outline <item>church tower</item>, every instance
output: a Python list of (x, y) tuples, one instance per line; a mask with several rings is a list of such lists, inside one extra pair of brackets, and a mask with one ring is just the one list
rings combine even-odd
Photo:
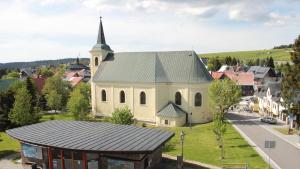
[[(103, 27), (102, 22), (102, 17), (100, 17), (100, 22), (98, 34), (97, 43), (95, 44), (90, 52), (91, 54), (90, 64), (91, 72), (91, 78), (92, 80), (94, 76), (94, 75), (98, 68), (98, 67), (102, 61), (106, 60), (105, 59), (108, 55), (113, 53), (114, 52), (110, 49), (109, 45), (106, 44)], [(92, 99), (91, 97), (92, 105), (92, 114), (95, 115), (96, 113), (96, 92), (97, 94), (96, 88), (96, 84), (91, 80), (91, 87)]]
[(93, 77), (95, 73), (96, 72), (98, 67), (103, 60), (109, 55), (107, 54), (113, 53), (113, 52), (110, 48), (110, 46), (106, 44), (103, 27), (102, 22), (102, 17), (100, 17), (100, 22), (98, 34), (97, 43), (95, 44), (90, 52), (92, 56), (91, 57), (90, 61), (91, 73), (91, 77)]

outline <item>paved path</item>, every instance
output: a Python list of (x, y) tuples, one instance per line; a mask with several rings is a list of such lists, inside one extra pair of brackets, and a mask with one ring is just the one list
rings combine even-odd
[(18, 154), (14, 154), (7, 156), (0, 159), (0, 169), (23, 169), (22, 165), (21, 164), (17, 164), (12, 161), (17, 155), (18, 157)]
[[(250, 142), (253, 142), (257, 147), (259, 153), (266, 159), (268, 159), (268, 155), (274, 163), (272, 164), (273, 168), (290, 169), (300, 169), (300, 150), (283, 139), (268, 130), (259, 122), (259, 118), (232, 113), (228, 113), (227, 118), (232, 121), (233, 124), (237, 127), (240, 132), (245, 135), (246, 139), (250, 139)], [(264, 140), (272, 140), (276, 141), (276, 149), (264, 149)]]

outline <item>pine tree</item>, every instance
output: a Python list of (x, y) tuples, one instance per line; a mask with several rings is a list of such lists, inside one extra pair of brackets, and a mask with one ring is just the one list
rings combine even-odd
[(31, 103), (34, 108), (36, 106), (37, 98), (37, 94), (36, 90), (37, 91), (31, 78), (28, 77), (26, 80), (26, 87), (29, 92), (29, 95), (30, 93), (32, 100), (31, 98)]
[(266, 64), (267, 67), (275, 68), (275, 66), (274, 61), (272, 57), (268, 58), (266, 60), (267, 63)]
[(226, 56), (224, 60), (224, 63), (227, 65), (232, 65), (232, 60), (231, 56)]
[(239, 60), (237, 60), (234, 56), (231, 63), (232, 66), (237, 66), (235, 65), (239, 64)]
[(23, 87), (19, 89), (18, 89), (16, 94), (15, 97), (15, 101), (12, 109), (9, 115), (9, 118), (11, 122), (21, 126), (24, 125), (31, 124), (37, 122), (38, 122), (39, 118), (38, 114), (36, 114), (33, 110), (31, 103), (31, 96), (26, 88), (27, 87)]

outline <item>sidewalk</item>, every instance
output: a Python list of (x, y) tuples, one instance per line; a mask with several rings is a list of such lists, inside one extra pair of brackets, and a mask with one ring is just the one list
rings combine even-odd
[[(278, 131), (277, 131), (273, 128), (288, 128), (288, 125), (287, 125), (283, 122), (277, 119), (278, 123), (279, 124), (274, 125), (260, 122), (260, 115), (256, 113), (240, 112), (239, 113), (234, 111), (230, 112), (233, 113), (246, 116), (248, 118), (252, 117), (252, 119), (248, 119), (259, 125), (270, 132), (278, 137), (279, 137), (288, 143), (294, 146), (299, 149), (300, 149), (300, 144), (299, 139), (300, 139), (298, 135), (287, 135), (283, 134)], [(253, 117), (257, 118), (258, 119), (253, 119)]]

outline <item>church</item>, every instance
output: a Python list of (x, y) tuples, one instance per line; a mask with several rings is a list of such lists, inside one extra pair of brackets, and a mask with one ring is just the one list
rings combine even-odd
[(210, 112), (208, 102), (208, 88), (212, 78), (202, 61), (194, 51), (161, 51), (139, 52), (114, 52), (106, 42), (103, 27), (101, 18), (98, 33), (97, 42), (90, 51), (91, 55), (90, 65), (91, 69), (91, 78), (92, 112), (94, 116), (111, 116), (113, 111), (117, 108), (122, 108), (127, 106), (138, 121), (154, 124), (160, 126), (182, 126), (186, 124), (199, 123), (205, 123), (212, 120), (212, 115)]

